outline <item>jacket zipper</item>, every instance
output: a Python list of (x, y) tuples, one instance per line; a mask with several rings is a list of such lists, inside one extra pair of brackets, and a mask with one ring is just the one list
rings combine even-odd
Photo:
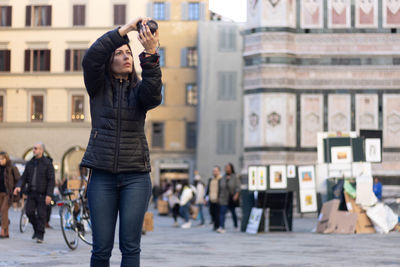
[(114, 171), (112, 172), (116, 173), (117, 172), (117, 168), (119, 155), (120, 137), (121, 129), (120, 130), (121, 118), (121, 111), (122, 95), (122, 91), (123, 81), (124, 80), (120, 79), (120, 84), (118, 94), (119, 94), (118, 99), (118, 104), (117, 102), (118, 107), (117, 124), (117, 130), (116, 128), (117, 134), (116, 145), (114, 161)]

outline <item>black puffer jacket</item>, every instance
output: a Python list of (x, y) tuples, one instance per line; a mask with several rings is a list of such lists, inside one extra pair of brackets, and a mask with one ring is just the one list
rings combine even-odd
[(52, 196), (53, 194), (55, 183), (55, 177), (53, 164), (51, 159), (46, 157), (42, 157), (38, 159), (34, 158), (27, 162), (24, 171), (16, 186), (22, 188), (23, 191), (26, 184), (28, 184), (27, 193), (29, 194), (32, 190), (32, 182), (35, 166), (36, 164), (36, 192), (47, 195), (48, 196)]
[(81, 165), (89, 168), (102, 170), (113, 173), (134, 172), (151, 172), (148, 144), (144, 131), (144, 125), (147, 111), (159, 105), (162, 99), (161, 92), (162, 83), (158, 55), (146, 57), (142, 53), (139, 57), (142, 69), (142, 80), (133, 88), (129, 88), (129, 81), (110, 79), (106, 65), (107, 60), (116, 49), (129, 42), (128, 36), (121, 37), (116, 29), (101, 36), (89, 49), (83, 59), (84, 80), (90, 99), (90, 105), (92, 124), (92, 128), (88, 145), (82, 161)]

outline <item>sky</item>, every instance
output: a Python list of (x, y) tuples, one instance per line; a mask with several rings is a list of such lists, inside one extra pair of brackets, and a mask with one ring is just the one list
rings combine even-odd
[(247, 14), (246, 9), (246, 5), (247, 1), (245, 0), (209, 0), (209, 9), (217, 13), (234, 20), (234, 21), (241, 22), (245, 22)]

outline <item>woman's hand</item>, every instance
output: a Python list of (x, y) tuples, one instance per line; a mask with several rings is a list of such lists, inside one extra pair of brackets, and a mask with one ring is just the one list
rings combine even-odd
[(119, 33), (121, 36), (125, 36), (128, 33), (132, 31), (137, 31), (137, 23), (141, 21), (142, 21), (143, 24), (143, 21), (151, 20), (149, 18), (145, 17), (139, 17), (132, 20), (128, 23), (120, 27), (119, 32)]
[(138, 35), (138, 39), (142, 45), (144, 47), (146, 52), (150, 54), (154, 54), (156, 53), (156, 49), (159, 42), (159, 38), (158, 29), (153, 35), (150, 30), (150, 29), (146, 23), (147, 23), (148, 19), (146, 19), (142, 21), (142, 29), (139, 33)]

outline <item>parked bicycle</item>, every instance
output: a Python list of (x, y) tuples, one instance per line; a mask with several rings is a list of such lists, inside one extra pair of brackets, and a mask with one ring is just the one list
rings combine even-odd
[[(63, 201), (59, 201), (57, 204), (60, 208), (59, 212), (60, 216), (60, 220), (62, 233), (65, 241), (68, 247), (73, 250), (77, 248), (78, 244), (79, 238), (85, 243), (92, 246), (92, 234), (90, 217), (88, 205), (88, 201), (84, 195), (85, 190), (83, 186), (83, 188), (74, 190), (67, 190), (62, 194), (68, 199)], [(72, 196), (74, 196), (76, 191), (78, 191), (78, 195), (76, 199), (72, 199)]]

